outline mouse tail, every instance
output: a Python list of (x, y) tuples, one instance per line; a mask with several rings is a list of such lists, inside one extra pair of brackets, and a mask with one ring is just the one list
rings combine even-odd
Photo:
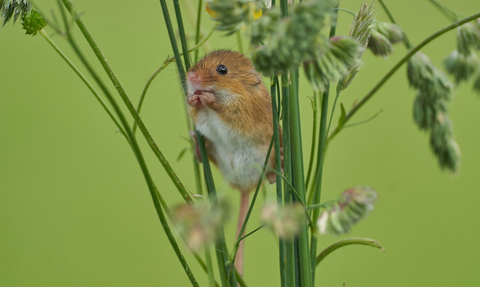
[[(241, 191), (240, 205), (238, 219), (236, 235), (237, 239), (246, 218), (246, 217), (249, 207), (250, 202), (249, 199), (249, 192)], [(244, 248), (245, 240), (242, 240), (239, 244), (235, 261), (235, 267), (241, 276), (243, 277), (244, 257)], [(245, 230), (242, 235), (243, 237), (245, 234)]]

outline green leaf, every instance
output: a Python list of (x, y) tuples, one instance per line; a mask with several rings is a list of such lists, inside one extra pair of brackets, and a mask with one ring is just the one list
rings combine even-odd
[(340, 103), (341, 113), (338, 124), (338, 128), (341, 129), (345, 123), (346, 121), (346, 112), (344, 107), (342, 103)]
[(188, 151), (188, 150), (187, 146), (186, 148), (182, 149), (179, 154), (177, 158), (177, 161), (180, 161), (183, 157), (184, 156), (186, 151)]

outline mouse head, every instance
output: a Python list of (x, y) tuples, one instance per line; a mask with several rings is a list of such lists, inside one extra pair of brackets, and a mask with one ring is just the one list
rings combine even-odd
[(250, 60), (240, 53), (226, 50), (217, 50), (207, 55), (188, 71), (187, 77), (188, 93), (192, 94), (204, 92), (208, 92), (215, 95), (215, 99), (218, 104), (225, 104), (235, 97), (240, 97), (247, 95), (255, 94), (262, 82), (260, 75), (255, 70)]

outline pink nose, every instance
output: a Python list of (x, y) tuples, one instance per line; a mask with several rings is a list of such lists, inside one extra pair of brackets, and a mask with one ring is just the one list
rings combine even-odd
[(198, 77), (194, 72), (189, 72), (187, 78), (190, 83), (191, 81), (191, 84), (195, 85), (199, 83), (200, 79), (199, 75)]

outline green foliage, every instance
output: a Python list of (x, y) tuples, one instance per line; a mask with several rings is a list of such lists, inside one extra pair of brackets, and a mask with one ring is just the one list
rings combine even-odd
[(48, 25), (45, 19), (43, 18), (41, 14), (34, 10), (33, 10), (28, 14), (24, 15), (22, 21), (23, 19), (22, 25), (24, 30), (26, 30), (26, 34), (29, 35), (35, 36), (39, 30), (40, 31), (41, 30)]
[(20, 15), (22, 16), (30, 11), (32, 6), (30, 2), (26, 0), (0, 0), (0, 15), (4, 18), (3, 25), (3, 26), (13, 18), (13, 22), (15, 23), (17, 19), (18, 19)]
[(478, 27), (472, 23), (467, 23), (457, 28), (457, 45), (459, 53), (460, 53), (466, 56), (470, 54), (472, 48), (480, 49), (480, 27)]

